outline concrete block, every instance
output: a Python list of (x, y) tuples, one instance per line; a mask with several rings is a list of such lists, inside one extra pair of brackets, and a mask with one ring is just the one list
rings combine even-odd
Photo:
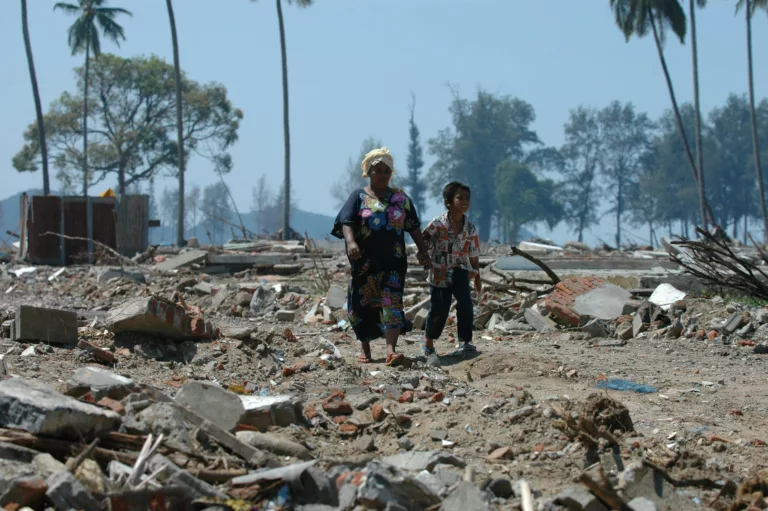
[(539, 311), (529, 308), (524, 310), (524, 315), (526, 323), (535, 329), (540, 332), (548, 332), (557, 330), (557, 325), (554, 321), (538, 312)]
[(97, 281), (99, 283), (105, 283), (114, 278), (121, 278), (144, 284), (146, 282), (146, 278), (143, 272), (139, 270), (128, 268), (106, 268), (98, 274)]
[(215, 384), (202, 381), (187, 381), (174, 398), (177, 403), (191, 408), (197, 414), (227, 431), (233, 431), (239, 423), (245, 412), (245, 408), (239, 396)]
[(296, 315), (296, 310), (288, 310), (284, 309), (277, 312), (277, 320), (281, 322), (294, 322)]
[(31, 433), (59, 438), (71, 438), (79, 440), (81, 435), (87, 437), (116, 429), (122, 420), (118, 414), (58, 393), (40, 382), (16, 378), (0, 382), (0, 427), (21, 429)]
[(69, 472), (60, 472), (49, 477), (46, 482), (48, 487), (46, 496), (54, 505), (55, 509), (74, 509), (86, 511), (99, 511), (102, 509), (100, 503), (88, 493), (87, 489)]
[(333, 310), (339, 309), (343, 307), (346, 301), (347, 297), (347, 292), (343, 288), (336, 286), (331, 286), (326, 297), (326, 305)]
[(167, 271), (174, 270), (198, 263), (204, 263), (208, 257), (208, 252), (200, 250), (189, 250), (191, 251), (184, 252), (176, 256), (167, 258), (166, 260), (157, 264), (156, 269), (163, 271)]
[(426, 321), (428, 316), (428, 312), (426, 309), (422, 309), (417, 312), (414, 318), (413, 322), (413, 326), (414, 330), (424, 330), (426, 326)]
[(127, 332), (141, 333), (180, 340), (191, 339), (213, 339), (219, 337), (219, 331), (209, 322), (200, 317), (189, 317), (181, 306), (153, 296), (148, 298), (140, 298), (121, 305), (110, 310), (104, 320), (107, 329), (116, 334)]
[(20, 305), (16, 311), (13, 340), (20, 341), (40, 341), (53, 344), (76, 344), (78, 339), (78, 327), (77, 314), (73, 312), (54, 309), (41, 308), (24, 305)]

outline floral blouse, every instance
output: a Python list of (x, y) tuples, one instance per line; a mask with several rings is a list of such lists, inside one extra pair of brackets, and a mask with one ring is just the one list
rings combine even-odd
[(367, 261), (371, 271), (399, 268), (407, 266), (404, 233), (420, 229), (420, 221), (411, 200), (402, 190), (392, 188), (386, 198), (380, 199), (370, 195), (363, 189), (358, 189), (350, 195), (337, 217), (332, 234), (339, 238), (343, 238), (343, 225), (353, 225), (356, 240), (362, 252), (361, 261)]
[(435, 218), (429, 223), (423, 233), (424, 240), (429, 248), (431, 264), (429, 275), (429, 283), (436, 287), (451, 287), (451, 270), (455, 268), (463, 269), (473, 273), (477, 272), (472, 268), (470, 258), (480, 257), (479, 231), (465, 216), (464, 227), (458, 236), (454, 235), (447, 212)]

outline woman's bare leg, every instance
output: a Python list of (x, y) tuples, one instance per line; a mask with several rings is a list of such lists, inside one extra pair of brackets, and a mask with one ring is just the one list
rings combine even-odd
[(386, 330), (385, 335), (387, 347), (387, 355), (388, 357), (396, 352), (397, 341), (400, 333), (401, 328), (392, 328)]

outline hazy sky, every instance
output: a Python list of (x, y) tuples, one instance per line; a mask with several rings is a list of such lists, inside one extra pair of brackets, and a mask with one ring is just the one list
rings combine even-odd
[[(631, 101), (654, 118), (671, 105), (652, 39), (625, 41), (613, 22), (608, 0), (318, 0), (310, 10), (285, 5), (290, 87), (294, 190), (301, 209), (329, 214), (337, 212), (328, 190), (367, 136), (379, 137), (394, 153), (396, 165), (404, 171), (408, 137), (408, 108), (411, 90), (417, 97), (416, 119), (424, 141), (451, 123), (448, 108), (451, 98), (447, 83), (455, 84), (464, 96), (473, 95), (479, 86), (498, 94), (516, 95), (536, 108), (535, 128), (546, 145), (560, 145), (568, 110), (580, 104), (602, 107), (612, 100)], [(281, 184), (283, 169), (282, 106), (280, 51), (275, 3), (271, 1), (226, 0), (175, 0), (182, 69), (195, 81), (224, 83), (234, 104), (245, 112), (238, 143), (231, 151), (236, 166), (227, 179), (241, 209), (250, 207), (252, 188), (261, 174), (266, 174), (273, 189)], [(22, 145), (22, 132), (34, 118), (34, 106), (23, 44), (19, 1), (8, 0), (0, 20), (0, 45), (4, 50), (4, 67), (0, 82), (0, 170), (4, 178), (1, 196), (42, 185), (41, 173), (16, 173), (10, 160)], [(746, 57), (743, 15), (734, 16), (735, 1), (716, 0), (697, 14), (703, 108), (707, 111), (723, 102), (730, 92), (746, 92)], [(67, 46), (67, 28), (74, 19), (52, 9), (54, 0), (28, 0), (30, 31), (43, 104), (47, 105), (75, 84), (73, 68), (82, 64), (82, 56), (72, 56)], [(172, 49), (165, 4), (162, 0), (112, 0), (108, 5), (128, 8), (135, 16), (121, 18), (128, 39), (118, 48), (104, 41), (101, 48), (125, 57), (154, 53), (172, 62)], [(670, 37), (666, 52), (680, 102), (692, 98), (690, 48)], [(766, 16), (759, 13), (754, 23), (756, 95), (762, 98), (768, 78)], [(188, 182), (203, 185), (212, 180), (211, 166), (197, 157), (189, 163)], [(612, 220), (608, 218), (593, 232), (603, 239), (612, 240)], [(560, 241), (573, 237), (561, 226), (552, 233), (538, 231)], [(172, 182), (161, 179), (158, 189)], [(647, 229), (629, 229), (642, 235)], [(427, 168), (434, 159), (427, 154)], [(594, 234), (585, 241), (596, 242)]]

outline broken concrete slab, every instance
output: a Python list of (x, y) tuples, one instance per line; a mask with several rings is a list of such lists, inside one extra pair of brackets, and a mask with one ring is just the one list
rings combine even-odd
[(425, 485), (416, 479), (402, 473), (394, 467), (375, 462), (371, 462), (368, 466), (368, 473), (358, 492), (358, 502), (367, 508), (380, 509), (386, 508), (389, 503), (396, 504), (406, 509), (427, 509), (440, 503), (440, 498)]
[(270, 426), (275, 425), (282, 427), (286, 427), (290, 425), (299, 423), (299, 418), (303, 415), (301, 402), (295, 397), (288, 395), (265, 396), (253, 395), (238, 395), (246, 411), (240, 421), (243, 424), (255, 427), (262, 431), (266, 431)]
[(590, 335), (590, 337), (595, 338), (607, 337), (609, 335), (601, 320), (597, 319), (591, 319), (587, 324), (582, 327), (582, 331)]
[(78, 339), (78, 324), (76, 312), (34, 307), (26, 305), (20, 305), (16, 311), (14, 326), (14, 336), (11, 340), (20, 341), (39, 341), (54, 344), (76, 344)]
[(133, 391), (136, 387), (132, 380), (114, 373), (101, 367), (88, 366), (77, 369), (67, 383), (68, 394), (74, 395), (78, 390), (87, 391), (91, 391), (97, 400), (106, 395), (114, 399), (122, 399)]
[[(610, 283), (598, 277), (591, 276), (587, 277), (573, 277), (562, 280), (555, 287), (554, 291), (542, 300), (550, 317), (559, 324), (567, 326), (579, 326), (582, 322), (582, 314), (576, 311), (576, 305), (577, 298), (594, 290), (604, 287)], [(619, 296), (619, 291), (612, 289), (603, 294), (597, 293), (593, 299), (581, 300), (580, 303), (582, 310), (592, 313), (599, 312), (600, 306), (605, 303), (606, 297)], [(618, 314), (613, 319), (621, 314), (624, 303), (630, 299), (626, 297), (618, 307)], [(608, 310), (613, 311), (610, 305)], [(623, 289), (623, 293), (629, 294)]]
[(25, 430), (31, 433), (55, 437), (80, 439), (81, 435), (87, 437), (116, 429), (121, 421), (121, 417), (115, 413), (61, 394), (41, 382), (17, 378), (0, 382), (0, 426)]
[(347, 292), (342, 288), (338, 286), (331, 286), (326, 296), (326, 305), (333, 310), (341, 309), (346, 302), (347, 298)]
[(451, 465), (462, 468), (466, 465), (462, 460), (452, 455), (438, 451), (412, 451), (410, 452), (400, 453), (382, 458), (382, 462), (393, 466), (401, 470), (416, 471), (427, 470), (431, 472), (437, 464)]
[(162, 271), (168, 271), (175, 270), (198, 263), (204, 263), (208, 257), (208, 252), (200, 250), (191, 250), (189, 251), (183, 252), (176, 256), (167, 258), (166, 260), (157, 264), (155, 269)]
[(201, 317), (189, 317), (183, 307), (158, 297), (153, 296), (146, 298), (139, 298), (111, 309), (104, 319), (105, 324), (107, 329), (116, 334), (131, 332), (170, 338), (178, 340), (189, 339), (216, 339), (219, 335), (219, 331), (212, 323)]
[(209, 254), (207, 260), (208, 266), (221, 265), (233, 265), (237, 266), (244, 265), (262, 267), (272, 267), (279, 264), (286, 264), (294, 262), (297, 259), (295, 255), (280, 253), (243, 254), (227, 253), (221, 254)]
[(532, 308), (524, 309), (524, 316), (526, 323), (539, 332), (548, 332), (557, 330), (557, 324), (549, 318), (542, 315), (539, 311)]
[(201, 416), (227, 431), (233, 431), (236, 427), (245, 413), (245, 409), (239, 396), (222, 388), (218, 385), (203, 381), (186, 381), (175, 397), (175, 401), (183, 406), (188, 406)]
[(554, 497), (554, 503), (559, 504), (565, 507), (570, 511), (607, 511), (607, 509), (598, 498), (585, 489), (580, 487), (570, 487), (560, 493)]
[(647, 330), (648, 324), (644, 322), (642, 315), (639, 310), (633, 318), (632, 327), (632, 334), (635, 338), (641, 333)]
[(576, 296), (573, 310), (582, 316), (590, 317), (608, 321), (614, 320), (623, 314), (624, 305), (631, 299), (631, 293), (625, 289), (605, 281), (603, 285)]
[(416, 314), (413, 320), (413, 330), (424, 330), (426, 326), (426, 322), (428, 317), (428, 311), (425, 309), (420, 309)]
[(144, 273), (140, 270), (132, 268), (107, 268), (98, 273), (97, 282), (102, 284), (107, 282), (113, 278), (121, 278), (133, 281), (138, 283), (145, 284), (146, 280)]
[(56, 509), (74, 509), (86, 511), (99, 511), (102, 509), (100, 503), (93, 497), (88, 492), (84, 485), (77, 480), (70, 472), (60, 472), (49, 477), (46, 482), (48, 489), (46, 496), (55, 506)]
[(206, 295), (210, 295), (215, 292), (215, 288), (212, 283), (207, 282), (203, 281), (199, 282), (192, 287), (192, 290), (199, 294)]
[(491, 509), (488, 499), (488, 495), (473, 484), (466, 482), (462, 482), (444, 500), (440, 509), (446, 511), (460, 510), (463, 511), (485, 511)]
[(314, 460), (305, 462), (293, 464), (282, 467), (258, 470), (249, 474), (233, 478), (229, 484), (234, 487), (245, 486), (249, 486), (260, 481), (283, 481), (292, 485), (295, 483), (301, 484), (302, 476), (318, 462)]
[(249, 306), (252, 314), (259, 315), (264, 313), (274, 306), (277, 293), (273, 288), (265, 286), (260, 286), (255, 289)]

